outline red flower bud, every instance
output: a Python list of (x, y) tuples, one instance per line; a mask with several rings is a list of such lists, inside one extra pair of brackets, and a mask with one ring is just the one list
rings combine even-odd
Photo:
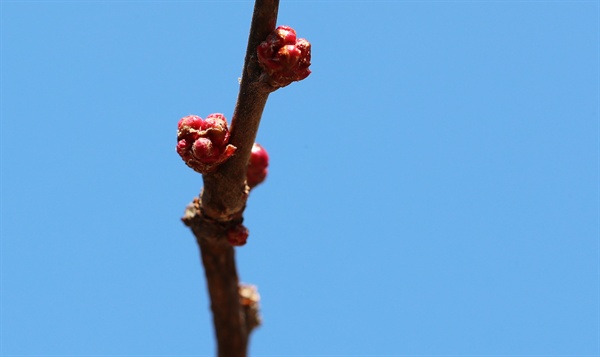
[(236, 149), (234, 146), (228, 144), (229, 138), (229, 133), (225, 117), (221, 114), (211, 114), (204, 120), (197, 116), (192, 115), (182, 118), (178, 123), (177, 144), (176, 148), (177, 152), (189, 167), (202, 174), (210, 172), (233, 155)]
[(227, 231), (227, 239), (229, 243), (233, 246), (242, 246), (246, 244), (249, 233), (248, 229), (242, 224), (238, 224)]
[(263, 182), (267, 176), (268, 170), (269, 157), (267, 152), (260, 144), (254, 143), (248, 165), (247, 172), (247, 183), (250, 188), (252, 188)]
[(296, 34), (295, 30), (287, 26), (278, 26), (257, 48), (257, 54), (259, 63), (264, 70), (266, 74), (265, 80), (272, 86), (277, 88), (286, 86), (295, 81), (299, 81), (306, 78), (311, 72), (309, 68), (311, 59), (311, 45), (306, 39), (296, 39)]
[(188, 127), (192, 129), (198, 130), (202, 130), (203, 121), (200, 117), (192, 115), (181, 118), (178, 124), (178, 130), (180, 130), (185, 127)]

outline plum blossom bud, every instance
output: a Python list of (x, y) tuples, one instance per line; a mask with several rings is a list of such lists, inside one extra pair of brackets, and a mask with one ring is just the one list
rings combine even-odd
[(259, 63), (266, 73), (265, 81), (275, 88), (285, 87), (294, 81), (299, 81), (306, 78), (311, 72), (309, 68), (311, 59), (311, 44), (305, 39), (297, 39), (295, 30), (287, 26), (278, 26), (257, 48), (257, 54)]
[(234, 154), (236, 147), (228, 144), (229, 138), (229, 133), (225, 117), (221, 114), (211, 114), (204, 120), (196, 115), (191, 115), (181, 118), (178, 124), (177, 141), (176, 151), (189, 167), (202, 174), (213, 171), (217, 166), (221, 164)]
[(267, 175), (268, 171), (269, 157), (267, 152), (260, 144), (254, 143), (251, 151), (251, 155), (248, 163), (247, 174), (247, 184), (251, 189), (264, 181)]
[(242, 246), (246, 244), (249, 233), (248, 229), (242, 224), (238, 224), (227, 231), (227, 239), (229, 243), (233, 246)]

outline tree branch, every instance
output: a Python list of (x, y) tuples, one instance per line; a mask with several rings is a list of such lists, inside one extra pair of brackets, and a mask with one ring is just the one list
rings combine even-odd
[(203, 175), (204, 185), (200, 198), (196, 198), (187, 208), (182, 221), (191, 228), (199, 245), (210, 297), (219, 357), (245, 357), (247, 353), (248, 337), (251, 329), (258, 324), (257, 301), (249, 300), (247, 288), (240, 289), (235, 260), (234, 248), (227, 242), (226, 232), (243, 221), (243, 212), (245, 208), (249, 190), (245, 182), (249, 157), (258, 129), (263, 110), (269, 95), (274, 89), (258, 80), (262, 71), (257, 61), (256, 48), (275, 28), (278, 10), (279, 0), (256, 0), (252, 20), (238, 98), (232, 119), (230, 143), (237, 147), (236, 154), (214, 172)]
[(239, 93), (231, 124), (231, 135), (229, 143), (237, 147), (236, 154), (226, 162), (218, 168), (216, 172), (204, 175), (204, 189), (201, 195), (203, 212), (214, 220), (225, 221), (242, 216), (248, 193), (245, 183), (247, 164), (249, 159), (252, 146), (255, 140), (263, 110), (269, 94), (275, 89), (259, 80), (262, 70), (257, 62), (256, 47), (275, 29), (279, 0), (256, 0), (245, 59), (244, 70), (242, 76)]

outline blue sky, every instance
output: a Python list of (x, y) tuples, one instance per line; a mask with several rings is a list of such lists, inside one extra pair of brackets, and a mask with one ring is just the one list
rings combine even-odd
[[(281, 1), (278, 23), (290, 25), (313, 44), (312, 76), (270, 95), (257, 139), (271, 154), (268, 180), (251, 193), (245, 220), (251, 232), (248, 245), (237, 250), (240, 278), (260, 288), (264, 325), (251, 336), (252, 356), (595, 356), (600, 353), (599, 265), (599, 4), (594, 1)], [(187, 168), (175, 152), (177, 120), (184, 115), (222, 112), (230, 120), (236, 99), (253, 1), (1, 1), (1, 355), (6, 356), (168, 356), (213, 356), (214, 342), (204, 278), (194, 237), (179, 220), (187, 203), (201, 190), (201, 176)]]

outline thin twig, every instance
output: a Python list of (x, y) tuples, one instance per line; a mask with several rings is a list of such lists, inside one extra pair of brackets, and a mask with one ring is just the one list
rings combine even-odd
[(246, 170), (252, 146), (255, 140), (264, 107), (273, 88), (260, 81), (259, 77), (262, 72), (257, 60), (256, 49), (259, 44), (266, 39), (267, 35), (275, 29), (279, 0), (256, 0), (246, 54), (240, 89), (232, 120), (230, 144), (237, 147), (236, 154), (219, 168), (216, 172), (204, 176), (204, 188), (201, 197), (203, 212), (212, 219), (223, 221), (241, 217), (246, 202), (247, 196), (245, 181)]
[[(212, 173), (203, 175), (204, 187), (199, 199), (195, 199), (186, 210), (183, 220), (192, 230), (200, 248), (211, 304), (219, 357), (243, 357), (247, 356), (248, 336), (257, 322), (256, 311), (240, 305), (239, 283), (233, 247), (227, 243), (225, 236), (228, 229), (242, 222), (244, 210), (248, 196), (248, 189), (245, 182), (246, 171), (251, 149), (255, 139), (264, 107), (273, 88), (259, 81), (261, 70), (257, 62), (256, 48), (275, 28), (278, 10), (279, 0), (256, 0), (249, 37), (240, 89), (232, 121), (230, 143), (237, 147), (236, 154)], [(249, 310), (254, 316), (249, 316)]]

